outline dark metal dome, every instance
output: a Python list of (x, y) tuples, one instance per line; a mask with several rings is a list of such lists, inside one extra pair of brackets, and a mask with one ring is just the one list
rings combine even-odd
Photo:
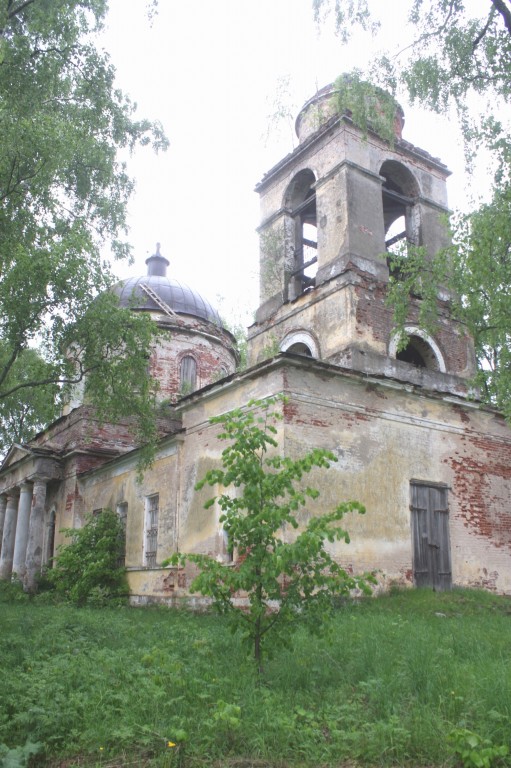
[(223, 328), (223, 323), (216, 309), (203, 297), (196, 291), (185, 284), (166, 276), (166, 272), (169, 262), (161, 254), (157, 243), (157, 249), (155, 254), (146, 260), (148, 271), (146, 276), (130, 278), (121, 281), (112, 287), (113, 292), (117, 294), (121, 307), (129, 307), (135, 310), (150, 310), (155, 311), (165, 309), (157, 302), (156, 298), (174, 312), (178, 314), (186, 314), (201, 318)]

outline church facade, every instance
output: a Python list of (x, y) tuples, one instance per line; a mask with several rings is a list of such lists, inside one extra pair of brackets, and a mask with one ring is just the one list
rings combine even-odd
[(126, 528), (126, 566), (133, 603), (190, 601), (190, 571), (160, 566), (174, 551), (208, 553), (235, 568), (215, 507), (203, 509), (213, 489), (195, 490), (195, 485), (219, 460), (223, 446), (209, 419), (255, 399), (285, 394), (277, 439), (280, 452), (295, 457), (312, 447), (332, 450), (338, 462), (310, 478), (321, 494), (307, 514), (321, 514), (347, 499), (363, 502), (367, 514), (345, 519), (352, 543), (334, 545), (334, 556), (351, 572), (376, 571), (381, 588), (394, 584), (448, 589), (455, 585), (480, 587), (511, 594), (511, 431), (500, 414), (481, 404), (470, 386), (475, 369), (474, 347), (464, 327), (451, 317), (448, 285), (438, 290), (439, 322), (434, 337), (419, 326), (420, 297), (410, 296), (407, 349), (399, 351), (391, 307), (386, 302), (391, 267), (386, 256), (399, 241), (425, 247), (431, 255), (448, 243), (446, 182), (449, 172), (444, 164), (402, 138), (403, 113), (396, 109), (394, 141), (390, 143), (371, 130), (363, 132), (336, 106), (334, 86), (328, 86), (306, 104), (297, 118), (298, 147), (266, 174), (256, 188), (261, 198), (260, 304), (249, 332), (249, 368), (238, 372), (236, 344), (212, 306), (194, 290), (167, 276), (168, 262), (158, 251), (147, 260), (147, 275), (117, 284), (118, 300), (136, 311), (150, 312), (165, 332), (150, 363), (165, 403), (156, 460), (140, 482), (137, 478), (137, 447), (124, 425), (100, 425), (78, 394), (63, 416), (28, 444), (12, 446), (0, 469), (0, 578), (20, 577), (29, 589), (64, 539), (59, 529), (82, 526), (87, 514), (116, 509)]

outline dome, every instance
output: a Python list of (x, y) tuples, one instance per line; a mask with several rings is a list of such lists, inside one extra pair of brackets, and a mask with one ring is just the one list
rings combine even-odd
[[(391, 94), (379, 87), (360, 79), (356, 73), (344, 73), (336, 81), (322, 88), (311, 98), (302, 107), (295, 121), (295, 129), (300, 143), (306, 140), (331, 118), (343, 113), (351, 117), (352, 111), (349, 106), (349, 88), (354, 85), (354, 105), (360, 107), (363, 103), (369, 125), (371, 121), (371, 115), (383, 115), (389, 103), (394, 110), (393, 130), (396, 138), (401, 139), (405, 121), (403, 109)], [(348, 95), (348, 103), (343, 102)]]
[(119, 298), (120, 306), (138, 310), (160, 311), (166, 309), (158, 303), (158, 299), (169, 309), (178, 314), (185, 314), (200, 318), (212, 323), (223, 329), (223, 323), (217, 311), (209, 302), (196, 291), (180, 281), (167, 277), (166, 270), (169, 264), (168, 260), (160, 254), (160, 247), (158, 243), (156, 253), (145, 260), (148, 267), (147, 275), (123, 280), (113, 286), (112, 290)]

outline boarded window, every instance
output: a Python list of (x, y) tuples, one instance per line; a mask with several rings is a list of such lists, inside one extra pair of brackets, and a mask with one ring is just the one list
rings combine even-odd
[(126, 558), (126, 534), (127, 522), (128, 506), (127, 502), (123, 502), (118, 504), (116, 509), (118, 517), (122, 527), (122, 541), (120, 545), (121, 554), (119, 555), (118, 562), (118, 567), (124, 567)]
[(145, 565), (150, 568), (155, 567), (157, 555), (158, 529), (159, 503), (159, 495), (155, 494), (146, 498), (145, 530), (144, 545), (144, 555)]
[(430, 587), (438, 591), (451, 589), (452, 581), (449, 533), (448, 490), (446, 486), (438, 484), (431, 484), (415, 481), (411, 481), (411, 516), (413, 547), (413, 561), (414, 581), (417, 587)]
[(197, 364), (195, 359), (190, 354), (182, 358), (180, 368), (180, 394), (185, 395), (196, 390), (197, 380)]
[(56, 514), (55, 509), (52, 509), (49, 516), (47, 525), (44, 552), (43, 564), (53, 568), (53, 562), (55, 543)]

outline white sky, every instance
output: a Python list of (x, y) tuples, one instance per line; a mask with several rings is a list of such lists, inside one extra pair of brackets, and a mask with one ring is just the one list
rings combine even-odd
[[(385, 10), (387, 36), (377, 41), (359, 34), (349, 46), (343, 48), (330, 23), (318, 30), (313, 20), (312, 0), (159, 0), (159, 11), (152, 24), (147, 19), (147, 0), (110, 0), (109, 24), (103, 41), (118, 72), (118, 86), (138, 104), (138, 116), (160, 120), (171, 143), (168, 152), (155, 156), (149, 148), (139, 149), (129, 163), (129, 171), (136, 180), (136, 194), (130, 206), (130, 240), (134, 248), (135, 264), (122, 270), (122, 276), (145, 274), (145, 259), (154, 251), (157, 240), (171, 264), (169, 274), (192, 286), (209, 298), (227, 319), (248, 324), (258, 303), (258, 243), (255, 229), (259, 222), (258, 198), (253, 189), (264, 173), (296, 146), (293, 121), (301, 105), (319, 89), (353, 67), (364, 68), (373, 51), (394, 45), (398, 33), (400, 48), (410, 40), (402, 23), (410, 0), (384, 0), (373, 4)], [(400, 98), (406, 117), (404, 138), (443, 160), (455, 174), (448, 187), (451, 208), (464, 204), (463, 156), (460, 139), (452, 123), (409, 106)], [(283, 82), (289, 85), (281, 99), (293, 113), (293, 120), (284, 120), (278, 130), (272, 129), (269, 120)]]

